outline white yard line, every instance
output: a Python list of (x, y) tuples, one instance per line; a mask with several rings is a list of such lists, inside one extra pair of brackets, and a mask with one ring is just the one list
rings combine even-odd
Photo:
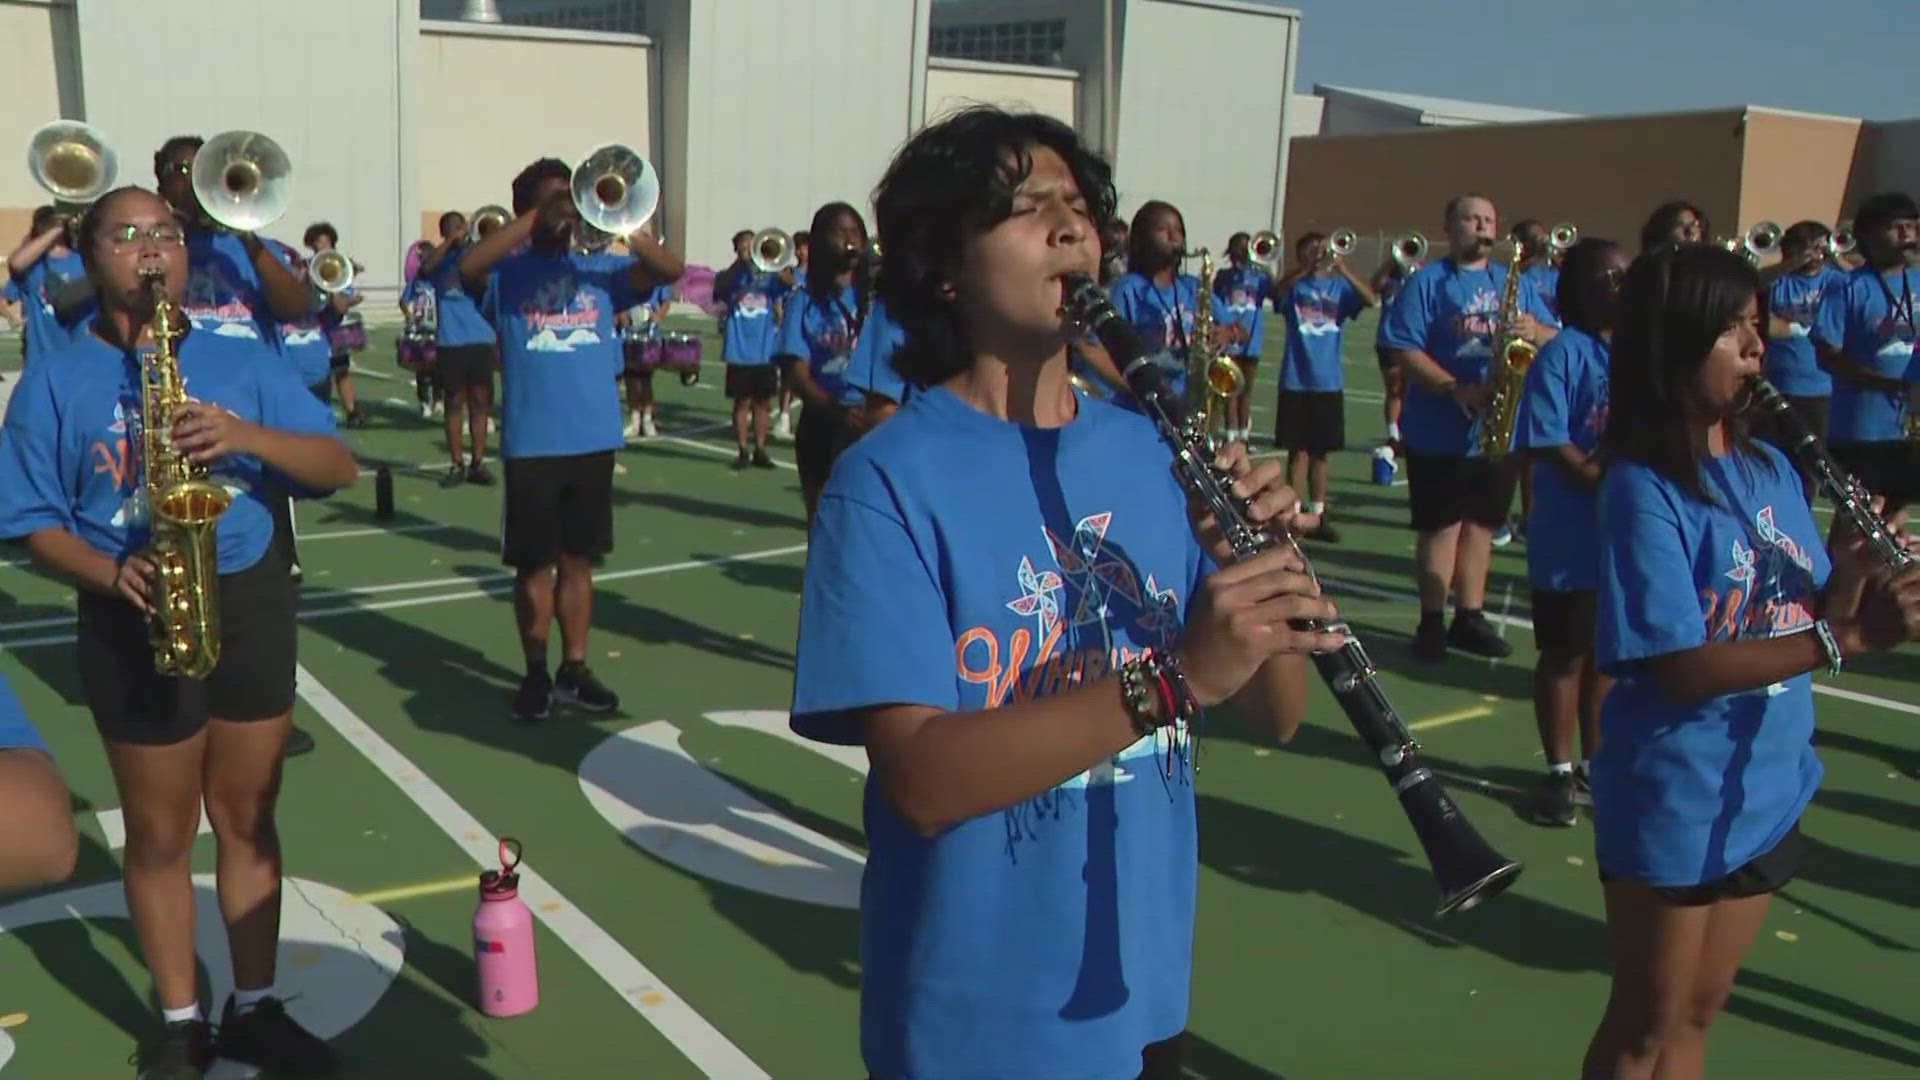
[[(520, 895), (534, 915), (705, 1075), (759, 1079), (769, 1076), (614, 938), (562, 894), (529, 863), (518, 866)], [(446, 836), (482, 868), (498, 868), (498, 837), (300, 665), (297, 670), (299, 695), (351, 746), (400, 789)]]
[[(663, 435), (657, 437), (657, 441), (665, 441), (726, 456), (733, 456), (737, 454), (737, 448), (730, 448), (683, 437)], [(797, 470), (797, 464), (778, 458), (771, 458), (776, 465), (789, 470)]]

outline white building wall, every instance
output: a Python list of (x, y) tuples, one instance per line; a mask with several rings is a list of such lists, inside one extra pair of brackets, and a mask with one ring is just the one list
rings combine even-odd
[(1106, 21), (1110, 3), (1116, 6), (1125, 0), (952, 0), (933, 4), (931, 14), (935, 26), (985, 25), (1010, 22), (1034, 22), (1058, 19), (1065, 21), (1066, 40), (1059, 64), (1080, 74), (1076, 95), (1076, 128), (1092, 146), (1106, 152), (1110, 141), (1105, 129), (1108, 83), (1119, 81), (1119, 25), (1111, 27), (1111, 57), (1107, 53), (1109, 38)]
[[(1128, 217), (1148, 199), (1164, 199), (1182, 210), (1191, 248), (1206, 246), (1220, 254), (1232, 231), (1280, 227), (1286, 182), (1287, 122), (1299, 17), (1292, 11), (1230, 0), (1125, 0), (1116, 171), (1121, 216)], [(1233, 72), (1231, 106), (1223, 104), (1222, 82), (1201, 72)], [(1196, 67), (1195, 42), (1205, 43), (1204, 63)]]
[[(436, 237), (438, 216), (449, 209), (468, 213), (485, 204), (511, 205), (510, 181), (523, 167), (540, 157), (557, 157), (573, 167), (598, 144), (621, 143), (650, 158), (657, 152), (652, 141), (652, 45), (648, 39), (634, 35), (453, 22), (423, 21), (417, 43), (415, 137), (411, 150), (420, 172), (419, 236)], [(568, 102), (595, 103), (587, 108), (566, 107)]]
[(804, 5), (778, 0), (650, 0), (647, 16), (659, 42), (663, 133), (662, 166), (669, 240), (690, 263), (719, 266), (731, 260), (730, 235), (741, 229), (806, 229), (815, 208), (828, 201), (843, 200), (861, 210), (871, 228), (870, 195), (892, 154), (922, 119), (927, 0), (809, 0)]
[(0, 146), (13, 155), (14, 166), (0, 169), (0, 244), (10, 251), (29, 225), (33, 207), (50, 202), (50, 195), (31, 180), (21, 156), (33, 131), (46, 122), (63, 117), (80, 119), (72, 8), (33, 0), (0, 0), (0, 95)]
[(930, 57), (926, 75), (927, 119), (931, 121), (974, 104), (994, 104), (1005, 108), (1031, 110), (1055, 117), (1071, 126), (1077, 124), (1078, 75), (1069, 70)]
[(340, 230), (342, 247), (368, 267), (362, 282), (377, 289), (398, 287), (402, 244), (417, 233), (411, 152), (403, 140), (410, 117), (402, 89), (413, 62), (417, 6), (393, 0), (329, 0), (321, 4), (255, 0), (81, 0), (77, 10), (85, 117), (115, 141), (124, 181), (152, 186), (151, 154), (172, 134), (212, 135), (239, 127), (267, 134), (285, 149), (292, 163), (290, 201), (285, 215), (263, 232), (296, 245), (308, 223), (326, 218)]

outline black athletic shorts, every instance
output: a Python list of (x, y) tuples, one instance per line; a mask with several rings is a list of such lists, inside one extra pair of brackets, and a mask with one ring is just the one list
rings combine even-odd
[(221, 625), (219, 661), (204, 681), (158, 674), (146, 617), (123, 598), (80, 593), (76, 651), (84, 692), (97, 729), (110, 741), (160, 745), (176, 743), (196, 734), (210, 717), (233, 721), (272, 719), (291, 711), (295, 695), (297, 590), (280, 544), (273, 544), (253, 567), (217, 578), (217, 606)]
[(774, 364), (753, 364), (745, 365), (729, 363), (725, 368), (725, 396), (731, 400), (771, 401), (777, 394), (779, 387), (779, 374)]
[(331, 354), (329, 363), (330, 371), (334, 373), (349, 371), (351, 364), (351, 354), (347, 352), (339, 352)]
[(1398, 369), (1398, 355), (1396, 350), (1381, 346), (1375, 346), (1377, 366), (1383, 375)]
[(454, 346), (440, 345), (437, 350), (436, 371), (442, 387), (449, 391), (462, 390), (469, 386), (489, 383), (497, 366), (496, 346), (490, 343)]
[(1318, 455), (1344, 449), (1344, 391), (1300, 391), (1281, 389), (1278, 396), (1276, 412), (1275, 441), (1280, 450), (1303, 451)]
[[(1680, 886), (1653, 886), (1651, 890), (1669, 902), (1685, 906), (1700, 906), (1726, 899), (1737, 899), (1773, 893), (1793, 881), (1804, 855), (1804, 838), (1797, 821), (1774, 847), (1720, 878), (1694, 885)], [(1599, 873), (1601, 882), (1610, 883), (1625, 880), (1602, 869)]]
[(613, 549), (612, 498), (613, 450), (575, 455), (511, 458), (504, 460), (503, 564), (517, 569), (532, 570), (551, 565), (563, 554), (597, 559)]
[(1530, 598), (1535, 641), (1538, 652), (1544, 657), (1567, 659), (1588, 655), (1593, 650), (1597, 615), (1597, 593), (1593, 590), (1553, 590), (1534, 587)]
[(1845, 470), (1853, 474), (1872, 494), (1884, 496), (1890, 504), (1920, 501), (1920, 449), (1903, 439), (1875, 441), (1835, 441), (1828, 444), (1831, 454)]
[(1465, 520), (1492, 529), (1506, 522), (1516, 484), (1516, 470), (1482, 457), (1431, 454), (1408, 451), (1404, 455), (1408, 482), (1411, 526), (1417, 533), (1441, 530)]
[(846, 410), (838, 405), (824, 408), (808, 403), (803, 406), (794, 436), (797, 472), (804, 483), (824, 484), (839, 453), (848, 443), (842, 440), (847, 427)]

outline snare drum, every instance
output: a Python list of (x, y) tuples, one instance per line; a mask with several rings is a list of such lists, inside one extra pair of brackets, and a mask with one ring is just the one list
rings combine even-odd
[(702, 350), (702, 341), (697, 335), (681, 332), (665, 334), (664, 356), (664, 366), (679, 373), (682, 385), (692, 385), (698, 382)]
[(362, 351), (366, 348), (367, 340), (364, 324), (359, 322), (342, 324), (328, 329), (328, 339), (331, 352), (336, 355), (345, 353)]
[(401, 338), (398, 342), (398, 364), (402, 369), (419, 374), (434, 371), (437, 355), (437, 347), (433, 336), (418, 337), (409, 336)]

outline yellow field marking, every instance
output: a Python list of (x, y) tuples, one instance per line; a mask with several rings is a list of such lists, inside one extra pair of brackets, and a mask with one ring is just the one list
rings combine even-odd
[(1476, 705), (1429, 717), (1409, 725), (1409, 730), (1417, 731), (1447, 725), (1461, 721), (1483, 717), (1491, 714), (1495, 710), (1489, 705)]
[(371, 905), (469, 890), (478, 890), (478, 878), (474, 875), (464, 875), (459, 877), (371, 891), (356, 895), (352, 898)]
[(23, 1011), (0, 1016), (0, 1030), (17, 1027), (27, 1022), (28, 1014)]

